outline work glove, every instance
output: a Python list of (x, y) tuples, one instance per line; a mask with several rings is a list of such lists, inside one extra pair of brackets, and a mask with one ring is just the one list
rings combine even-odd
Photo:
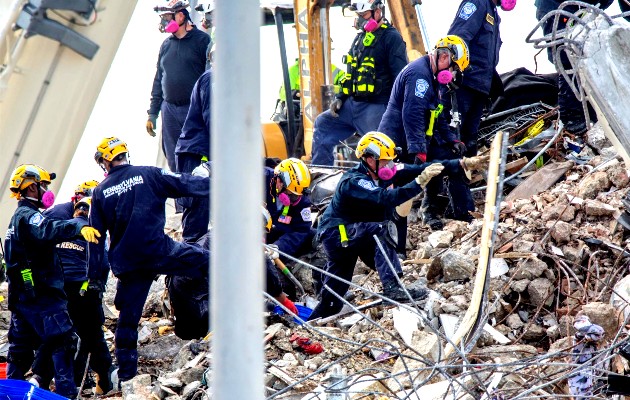
[(105, 291), (105, 286), (103, 282), (101, 280), (97, 279), (91, 279), (87, 281), (84, 281), (81, 287), (79, 294), (83, 297), (87, 291), (90, 290), (99, 293), (101, 293)]
[(330, 111), (332, 116), (336, 118), (339, 117), (338, 112), (342, 106), (343, 102), (341, 99), (336, 99), (330, 104), (329, 109)]
[(148, 114), (148, 119), (146, 123), (146, 129), (149, 135), (154, 137), (157, 135), (156, 134), (155, 130), (157, 126), (157, 115), (152, 114)]
[(418, 153), (417, 152), (416, 157), (419, 161), (420, 159), (420, 163), (425, 163), (426, 161), (427, 156), (426, 153)]
[(84, 226), (81, 230), (80, 232), (83, 237), (86, 241), (92, 243), (97, 244), (99, 243), (97, 238), (101, 237), (101, 235), (98, 230), (92, 227), (88, 226)]
[(298, 314), (298, 310), (294, 303), (287, 297), (285, 295), (284, 298), (281, 303), (281, 304), (294, 314), (297, 316)]
[(274, 260), (279, 258), (279, 248), (276, 244), (271, 244), (266, 248), (265, 252), (268, 258), (273, 261)]
[(459, 157), (463, 157), (466, 152), (467, 148), (465, 144), (462, 142), (458, 140), (454, 141), (456, 142), (451, 143), (453, 153), (457, 156)]
[(425, 188), (429, 181), (434, 177), (440, 174), (444, 168), (443, 164), (435, 163), (425, 168), (421, 174), (415, 178), (416, 182), (423, 188)]
[(465, 156), (462, 161), (466, 170), (484, 170), (488, 168), (489, 164), (489, 160), (490, 156), (477, 156), (473, 157), (467, 158)]
[(192, 175), (197, 176), (203, 177), (207, 178), (211, 176), (211, 168), (209, 163), (208, 162), (204, 162), (198, 166), (192, 171)]

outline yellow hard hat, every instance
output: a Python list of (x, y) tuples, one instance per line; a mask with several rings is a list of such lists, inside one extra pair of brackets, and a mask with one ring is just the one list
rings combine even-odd
[(295, 158), (291, 158), (284, 160), (277, 165), (274, 170), (275, 175), (280, 178), (283, 183), (285, 188), (290, 192), (297, 195), (302, 195), (305, 189), (309, 187), (311, 180), (310, 172), (305, 164), (302, 160)]
[(266, 232), (268, 233), (271, 231), (272, 227), (272, 218), (265, 206), (261, 206), (263, 217), (263, 222), (265, 226)]
[(29, 186), (34, 183), (45, 183), (49, 184), (55, 179), (56, 175), (55, 173), (50, 173), (38, 165), (32, 164), (22, 164), (13, 171), (11, 176), (10, 185), (11, 197), (20, 199), (20, 192)]
[(74, 205), (74, 210), (75, 210), (81, 206), (86, 207), (88, 212), (91, 206), (91, 197), (85, 197), (81, 199)]
[(358, 143), (355, 154), (357, 158), (361, 158), (365, 156), (372, 156), (378, 160), (393, 160), (397, 155), (397, 151), (395, 143), (384, 133), (372, 131), (365, 134)]
[(94, 180), (89, 180), (91, 181), (86, 181), (80, 184), (76, 187), (74, 191), (75, 195), (92, 196), (93, 190), (99, 183), (98, 181)]
[(456, 64), (462, 73), (470, 64), (470, 59), (468, 47), (464, 40), (460, 37), (455, 35), (449, 35), (437, 41), (434, 49), (448, 49), (451, 53), (451, 58), (452, 62)]
[(94, 157), (96, 162), (100, 164), (101, 159), (111, 162), (114, 158), (120, 154), (124, 153), (128, 153), (127, 144), (120, 139), (116, 137), (110, 137), (102, 140), (97, 147), (97, 150)]

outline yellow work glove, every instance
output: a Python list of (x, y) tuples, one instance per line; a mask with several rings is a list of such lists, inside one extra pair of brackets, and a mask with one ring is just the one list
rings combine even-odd
[(84, 239), (89, 242), (97, 244), (99, 243), (97, 238), (101, 237), (101, 234), (95, 228), (88, 226), (84, 226), (81, 230), (80, 232)]
[(423, 188), (425, 188), (428, 182), (434, 177), (440, 174), (444, 168), (443, 164), (435, 163), (425, 168), (421, 174), (415, 178), (416, 182)]
[(490, 156), (477, 156), (468, 158), (464, 157), (462, 160), (464, 168), (467, 170), (483, 170), (488, 169)]
[(149, 135), (155, 137), (156, 135), (155, 128), (156, 130), (157, 124), (157, 115), (149, 114), (148, 119), (146, 123), (146, 129)]

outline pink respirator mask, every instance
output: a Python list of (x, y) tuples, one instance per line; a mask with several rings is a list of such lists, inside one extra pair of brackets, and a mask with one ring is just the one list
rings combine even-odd
[(437, 82), (443, 85), (447, 85), (453, 81), (453, 73), (448, 70), (441, 70), (437, 75)]
[(301, 200), (302, 196), (293, 194), (289, 195), (283, 192), (278, 195), (278, 201), (284, 206), (294, 206), (298, 204)]
[(503, 11), (511, 11), (515, 8), (516, 4), (516, 0), (501, 0), (500, 2), (500, 6)]
[(397, 169), (396, 164), (392, 161), (390, 161), (386, 166), (379, 168), (378, 173), (378, 178), (381, 180), (388, 181), (392, 179), (395, 175), (397, 171)]

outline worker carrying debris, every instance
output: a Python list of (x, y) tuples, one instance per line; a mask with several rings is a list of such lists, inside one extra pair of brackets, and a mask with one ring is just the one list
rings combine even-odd
[[(396, 78), (388, 106), (379, 127), (380, 131), (394, 138), (397, 144), (403, 145), (403, 151), (400, 157), (406, 162), (420, 164), (429, 161), (461, 158), (465, 151), (465, 145), (460, 141), (456, 131), (450, 130), (443, 112), (443, 98), (446, 87), (453, 79), (455, 72), (465, 72), (469, 64), (469, 49), (461, 37), (450, 35), (439, 40), (431, 53), (411, 62)], [(468, 221), (472, 218), (468, 211), (474, 211), (474, 204), (465, 174), (459, 169), (448, 171), (428, 182), (423, 199), (423, 222), (433, 230), (441, 230), (443, 226), (440, 204), (438, 197), (442, 191), (444, 176), (448, 176), (448, 189), (450, 204), (450, 216), (455, 219)]]
[[(115, 333), (116, 356), (119, 368), (118, 373), (119, 382), (132, 379), (137, 373), (137, 353), (138, 325), (149, 290), (154, 279), (160, 274), (189, 276), (201, 279), (208, 276), (209, 252), (195, 245), (175, 241), (164, 233), (165, 217), (165, 203), (167, 199), (188, 196), (209, 196), (210, 179), (185, 174), (179, 175), (157, 167), (129, 165), (127, 156), (128, 152), (126, 143), (114, 136), (102, 140), (96, 148), (95, 161), (107, 172), (107, 176), (94, 191), (90, 215), (91, 225), (103, 234), (109, 232), (111, 244), (108, 254), (112, 272), (119, 279), (114, 304), (120, 312)], [(97, 285), (103, 274), (104, 244), (89, 246), (89, 284)]]
[(264, 180), (265, 184), (265, 201), (266, 207), (272, 218), (272, 226), (266, 236), (266, 243), (282, 252), (296, 257), (303, 254), (311, 249), (311, 243), (315, 233), (312, 228), (311, 203), (307, 191), (311, 182), (310, 172), (304, 162), (295, 158), (290, 158), (282, 161), (273, 169), (266, 167)]
[(11, 196), (18, 200), (18, 206), (11, 220), (5, 241), (7, 274), (9, 284), (8, 307), (12, 314), (8, 337), (9, 341), (7, 378), (22, 380), (34, 362), (34, 351), (52, 356), (57, 394), (73, 399), (78, 395), (73, 376), (73, 361), (78, 337), (74, 334), (71, 320), (68, 313), (67, 300), (64, 290), (64, 274), (54, 255), (55, 244), (82, 236), (87, 241), (97, 244), (100, 234), (85, 221), (57, 221), (44, 217), (39, 209), (48, 209), (54, 202), (54, 193), (47, 188), (56, 175), (34, 164), (22, 164), (12, 172), (10, 184)]
[(76, 204), (83, 198), (92, 196), (93, 189), (100, 183), (94, 179), (80, 183), (74, 190), (74, 196), (71, 197), (71, 201), (54, 205), (53, 207), (43, 211), (44, 216), (52, 219), (61, 220), (65, 220), (72, 219), (75, 209)]
[[(470, 66), (463, 75), (455, 94), (457, 107), (452, 103), (450, 95), (445, 98), (445, 107), (447, 111), (459, 112), (461, 121), (459, 128), (460, 139), (466, 146), (465, 152), (461, 154), (469, 157), (477, 155), (477, 141), (479, 125), (485, 108), (490, 98), (495, 98), (503, 92), (502, 82), (496, 70), (499, 60), (499, 52), (502, 43), (499, 28), (501, 20), (497, 10), (497, 5), (506, 11), (511, 11), (516, 6), (516, 0), (463, 0), (459, 7), (456, 16), (449, 29), (448, 35), (457, 35), (466, 42), (470, 51)], [(454, 115), (452, 119), (458, 118)]]
[(358, 0), (351, 3), (349, 9), (356, 12), (355, 27), (360, 30), (354, 40), (350, 50), (343, 60), (347, 67), (346, 75), (341, 81), (341, 91), (331, 104), (329, 109), (318, 116), (314, 123), (312, 159), (312, 164), (332, 166), (334, 161), (333, 151), (335, 146), (357, 132), (361, 135), (376, 130), (387, 105), (395, 78), (408, 62), (405, 44), (400, 34), (384, 17), (385, 7), (382, 0)]

